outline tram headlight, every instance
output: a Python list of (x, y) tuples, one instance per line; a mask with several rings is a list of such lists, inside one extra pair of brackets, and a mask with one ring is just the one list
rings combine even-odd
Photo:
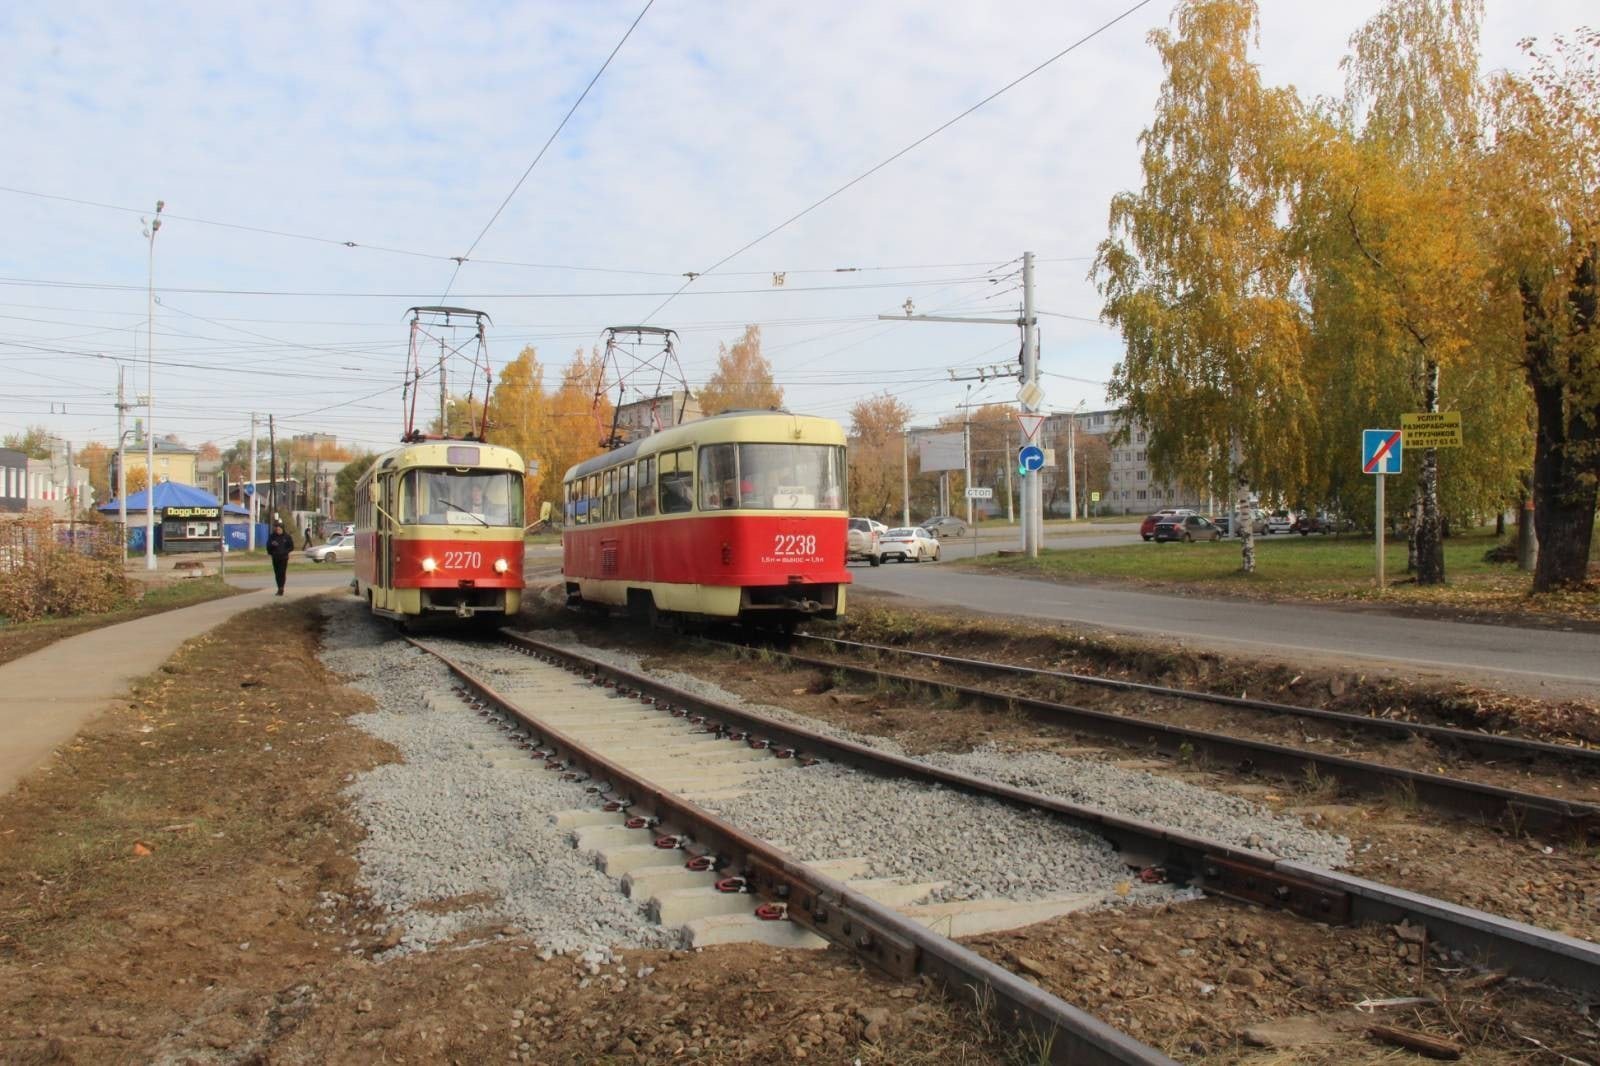
[(497, 573), (505, 574), (509, 568), (509, 563), (504, 558), (498, 559), (494, 562), (494, 568)]
[(425, 557), (421, 563), (421, 569), (426, 573), (431, 573), (435, 571), (437, 567), (437, 561), (431, 557)]

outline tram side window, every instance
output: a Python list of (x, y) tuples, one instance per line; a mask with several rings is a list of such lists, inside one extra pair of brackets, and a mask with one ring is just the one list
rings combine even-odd
[(599, 475), (591, 474), (584, 479), (585, 495), (589, 519), (593, 524), (601, 521), (599, 497)]
[(682, 449), (677, 451), (662, 454), (659, 458), (659, 497), (661, 514), (691, 512), (694, 506), (694, 483), (693, 454), (691, 449)]
[(637, 513), (639, 517), (648, 517), (656, 514), (655, 457), (641, 459), (638, 465), (637, 488)]
[(633, 464), (629, 463), (621, 467), (618, 472), (618, 487), (619, 519), (633, 519), (636, 514), (636, 502), (633, 487), (633, 477), (634, 469)]
[(699, 471), (702, 496), (702, 509), (709, 510), (735, 508), (739, 506), (738, 475), (735, 446), (731, 444), (703, 445), (699, 451)]
[(574, 524), (587, 524), (587, 507), (582, 495), (583, 480), (579, 478), (568, 484), (568, 509), (570, 521)]
[(617, 517), (616, 498), (616, 470), (605, 470), (602, 475), (602, 487), (604, 501), (602, 507), (603, 521), (614, 521)]

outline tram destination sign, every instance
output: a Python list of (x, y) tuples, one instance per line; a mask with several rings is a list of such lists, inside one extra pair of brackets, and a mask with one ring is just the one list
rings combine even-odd
[(1459, 411), (1402, 414), (1401, 421), (1406, 448), (1459, 448), (1463, 446), (1461, 415)]

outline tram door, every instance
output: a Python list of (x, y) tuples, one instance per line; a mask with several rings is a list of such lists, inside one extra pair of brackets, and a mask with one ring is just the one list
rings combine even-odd
[(386, 607), (393, 591), (393, 516), (396, 507), (395, 490), (396, 478), (391, 474), (379, 476), (381, 504), (377, 524), (377, 583), (382, 590)]

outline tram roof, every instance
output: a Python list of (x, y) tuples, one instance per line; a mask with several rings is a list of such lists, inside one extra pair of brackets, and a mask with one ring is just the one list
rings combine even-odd
[[(429, 440), (407, 444), (379, 456), (365, 476), (370, 476), (380, 471), (418, 467), (443, 468), (472, 467), (523, 472), (524, 466), (520, 455), (512, 449), (503, 446), (467, 440)], [(452, 449), (470, 448), (478, 453), (473, 462), (460, 463), (461, 452), (451, 455)]]
[(570, 468), (563, 477), (565, 481), (641, 457), (688, 446), (718, 443), (799, 443), (843, 446), (846, 442), (844, 430), (837, 421), (819, 416), (796, 414), (781, 410), (740, 410), (726, 412), (664, 429), (615, 450), (593, 457)]

